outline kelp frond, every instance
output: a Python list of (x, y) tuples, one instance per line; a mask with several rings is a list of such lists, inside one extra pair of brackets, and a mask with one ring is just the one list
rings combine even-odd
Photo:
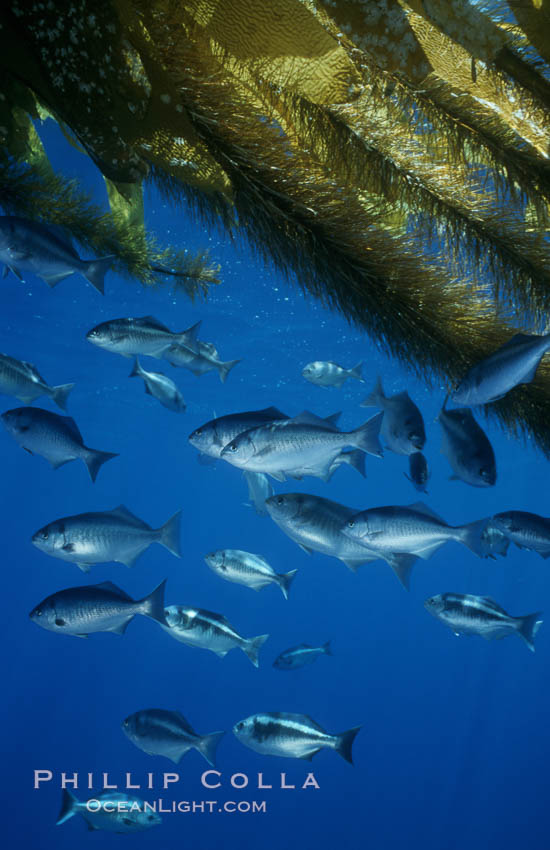
[(192, 256), (183, 251), (159, 247), (153, 237), (143, 238), (143, 232), (125, 217), (114, 212), (108, 213), (92, 203), (88, 195), (81, 190), (76, 181), (71, 181), (40, 166), (32, 166), (13, 160), (5, 149), (0, 148), (0, 204), (6, 213), (43, 221), (61, 226), (81, 244), (101, 256), (115, 254), (114, 269), (124, 276), (136, 278), (144, 285), (156, 286), (169, 281), (192, 297), (206, 292), (209, 285), (218, 282), (219, 266), (208, 264), (206, 252)]

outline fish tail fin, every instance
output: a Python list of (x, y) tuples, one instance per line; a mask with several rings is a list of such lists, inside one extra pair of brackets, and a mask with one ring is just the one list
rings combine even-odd
[(363, 451), (381, 458), (383, 454), (379, 438), (379, 434), (384, 414), (385, 413), (381, 412), (372, 417), (357, 429), (349, 433), (349, 437), (353, 438), (353, 445), (357, 448)]
[(166, 624), (164, 594), (165, 592), (166, 578), (147, 596), (140, 600), (137, 604), (142, 606), (142, 614), (151, 618), (164, 625)]
[(241, 362), (240, 358), (235, 360), (226, 361), (219, 364), (218, 369), (219, 376), (222, 383), (225, 383), (229, 373), (237, 364)]
[(140, 377), (142, 373), (142, 369), (139, 362), (138, 358), (136, 356), (134, 363), (131, 373), (130, 372), (129, 377), (133, 377), (137, 376)]
[(353, 367), (349, 371), (349, 376), (357, 379), (364, 384), (365, 382), (362, 376), (362, 372), (363, 360), (361, 360)]
[(66, 406), (68, 397), (70, 393), (74, 387), (74, 383), (66, 384), (52, 387), (52, 399), (62, 410), (66, 410)]
[(291, 584), (298, 570), (295, 569), (283, 574), (278, 574), (278, 582), (281, 590), (285, 599), (288, 599), (288, 595)]
[(63, 789), (61, 804), (61, 808), (55, 825), (60, 825), (76, 814), (78, 810), (79, 801), (68, 789)]
[(380, 376), (378, 376), (374, 387), (370, 394), (360, 403), (360, 406), (367, 407), (380, 407), (385, 397), (382, 382)]
[(99, 470), (104, 463), (120, 455), (117, 453), (112, 453), (91, 449), (87, 449), (87, 453), (84, 457), (84, 461), (88, 469), (92, 482), (95, 482)]
[(248, 639), (243, 645), (243, 649), (246, 654), (255, 667), (259, 667), (259, 659), (258, 657), (259, 651), (264, 642), (268, 639), (269, 635), (267, 634)]
[(215, 766), (215, 761), (216, 751), (221, 738), (225, 735), (225, 731), (216, 732), (201, 736), (196, 745), (197, 750), (201, 753), (211, 766)]
[(159, 529), (160, 537), (158, 542), (166, 548), (177, 557), (182, 557), (180, 539), (181, 510), (179, 510)]
[(342, 756), (345, 760), (351, 764), (353, 764), (352, 755), (352, 745), (357, 734), (362, 726), (358, 726), (344, 732), (336, 736), (336, 743), (335, 748), (336, 752)]
[(180, 333), (175, 335), (179, 344), (183, 345), (196, 354), (200, 352), (198, 350), (197, 337), (202, 323), (202, 319), (186, 330)]
[(328, 655), (332, 656), (333, 655), (332, 650), (330, 645), (331, 641), (330, 640), (323, 644), (322, 648), (325, 654)]
[(488, 524), (489, 520), (486, 518), (470, 523), (461, 527), (462, 534), (461, 541), (466, 546), (479, 557), (484, 558), (487, 551), (483, 536)]
[(99, 293), (104, 294), (104, 277), (107, 272), (116, 258), (116, 255), (111, 255), (95, 260), (89, 262), (85, 271), (83, 272), (84, 276)]
[(532, 652), (535, 652), (534, 639), (543, 621), (540, 617), (543, 615), (540, 611), (520, 618), (516, 618), (518, 621), (518, 633)]

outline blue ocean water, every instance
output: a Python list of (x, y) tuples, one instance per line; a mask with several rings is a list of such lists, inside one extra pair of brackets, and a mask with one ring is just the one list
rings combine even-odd
[[(548, 514), (548, 464), (529, 444), (506, 436), (493, 422), (483, 423), (497, 453), (498, 481), (494, 488), (479, 490), (449, 479), (451, 471), (440, 451), (440, 427), (435, 421), (445, 389), (430, 390), (382, 353), (372, 341), (258, 261), (252, 251), (200, 226), (185, 210), (175, 211), (149, 190), (146, 220), (157, 237), (194, 252), (207, 246), (222, 268), (222, 281), (205, 302), (174, 298), (168, 288), (152, 291), (108, 273), (104, 299), (77, 275), (51, 289), (29, 274), (23, 284), (10, 274), (1, 284), (0, 351), (35, 364), (51, 385), (75, 381), (68, 407), (89, 446), (121, 454), (102, 468), (94, 486), (79, 460), (54, 472), (44, 459), (23, 452), (4, 428), (0, 432), (3, 479), (3, 598), (4, 652), (2, 719), (5, 741), (2, 789), (5, 847), (73, 848), (76, 842), (92, 846), (228, 848), (365, 848), (441, 850), (513, 848), (546, 840), (550, 635), (543, 624), (534, 655), (516, 638), (490, 642), (455, 635), (423, 610), (425, 598), (446, 591), (490, 595), (513, 616), (545, 609), (548, 597), (548, 565), (538, 555), (511, 547), (507, 559), (480, 560), (459, 544), (449, 544), (414, 568), (410, 593), (405, 592), (384, 562), (365, 565), (354, 574), (336, 559), (303, 553), (268, 517), (259, 517), (247, 503), (247, 488), (240, 471), (223, 463), (202, 467), (187, 435), (212, 416), (275, 405), (291, 416), (306, 408), (324, 417), (341, 409), (344, 430), (355, 428), (374, 412), (358, 406), (380, 374), (388, 395), (406, 388), (425, 416), (430, 477), (426, 502), (453, 525), (512, 508)], [(175, 642), (152, 621), (137, 617), (123, 637), (101, 633), (82, 641), (38, 629), (27, 613), (47, 595), (67, 587), (112, 580), (137, 599), (166, 578), (166, 603), (192, 605), (224, 614), (245, 637), (269, 632), (257, 670), (239, 649), (222, 658)], [(188, 405), (183, 415), (170, 412), (145, 393), (141, 380), (128, 378), (132, 362), (88, 344), (84, 335), (94, 325), (115, 317), (151, 315), (179, 331), (202, 319), (201, 339), (214, 342), (223, 359), (243, 358), (223, 386), (214, 371), (200, 378), (164, 362), (143, 358), (143, 367), (165, 372), (176, 381)], [(86, 511), (109, 510), (121, 503), (156, 528), (182, 508), (182, 560), (152, 545), (131, 569), (112, 563), (95, 566), (87, 577), (74, 566), (46, 556), (31, 545), (31, 533), (54, 519)], [(142, 789), (129, 792), (151, 801), (216, 801), (202, 811), (163, 814), (163, 825), (128, 837), (90, 832), (79, 815), (56, 827), (63, 774), (78, 774), (79, 788), (70, 788), (82, 801), (101, 791), (104, 773), (123, 789), (127, 772)], [(262, 710), (307, 713), (331, 733), (363, 725), (354, 745), (354, 767), (326, 749), (311, 762), (262, 756), (244, 748), (230, 732), (235, 722)], [(210, 767), (196, 750), (177, 764), (137, 749), (120, 730), (128, 714), (152, 707), (181, 711), (198, 733), (228, 730), (218, 749), (219, 789), (203, 788), (200, 776)], [(383, 461), (368, 456), (366, 480), (346, 466), (327, 484), (315, 478), (274, 484), (275, 492), (310, 492), (358, 508), (417, 502), (418, 495), (404, 475), (408, 459), (386, 452)], [(259, 592), (220, 580), (204, 563), (204, 554), (222, 547), (262, 554), (277, 571), (299, 570), (287, 602), (275, 585)], [(84, 182), (100, 201), (105, 201), (101, 180), (88, 161), (69, 148), (50, 123), (41, 128), (54, 166)], [(363, 359), (365, 384), (349, 380), (342, 389), (322, 389), (302, 379), (302, 366), (315, 359), (331, 359), (349, 367)], [(302, 642), (317, 645), (331, 639), (334, 654), (296, 671), (280, 672), (271, 663), (282, 650)], [(230, 802), (264, 804), (265, 811), (226, 811)], [(34, 771), (51, 771), (52, 779), (33, 789)], [(163, 773), (179, 773), (180, 780), (163, 790)], [(245, 789), (231, 787), (234, 773), (248, 777)], [(2, 411), (19, 405), (13, 398), (2, 396)], [(311, 771), (319, 787), (300, 788)], [(87, 774), (94, 773), (93, 793), (87, 787)], [(146, 789), (148, 772), (153, 774), (154, 789)], [(271, 789), (258, 789), (259, 773)], [(35, 404), (56, 410), (46, 398)]]

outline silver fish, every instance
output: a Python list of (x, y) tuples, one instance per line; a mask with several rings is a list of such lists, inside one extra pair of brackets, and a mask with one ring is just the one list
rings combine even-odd
[(118, 457), (117, 453), (105, 452), (89, 448), (84, 445), (82, 436), (74, 419), (62, 416), (40, 408), (22, 407), (4, 412), (1, 417), (7, 429), (21, 446), (31, 454), (38, 454), (46, 458), (54, 469), (79, 458), (85, 463), (93, 483), (95, 481), (99, 470), (102, 464), (113, 458)]
[(302, 371), (302, 376), (315, 385), (325, 387), (333, 387), (340, 388), (350, 377), (364, 383), (361, 373), (363, 362), (362, 360), (354, 367), (347, 369), (332, 361), (313, 361), (305, 366)]
[(304, 643), (286, 650), (281, 653), (272, 664), (276, 669), (283, 670), (288, 670), (297, 669), (312, 663), (321, 655), (333, 655), (330, 646), (330, 640), (319, 647), (313, 647)]
[(426, 485), (429, 478), (429, 472), (426, 459), (421, 452), (414, 452), (409, 455), (409, 475), (404, 473), (406, 478), (412, 483), (417, 491), (427, 493)]
[(265, 500), (273, 495), (274, 490), (267, 476), (263, 473), (259, 473), (243, 470), (243, 475), (246, 481), (248, 488), (248, 496), (255, 510), (258, 515), (266, 515), (267, 511), (265, 505)]
[(470, 369), (450, 396), (455, 403), (470, 406), (487, 404), (503, 397), (515, 386), (532, 382), (541, 359), (550, 348), (550, 334), (540, 336), (517, 333), (510, 340)]
[(411, 399), (406, 391), (401, 392), (390, 397), (385, 396), (381, 380), (379, 376), (372, 392), (360, 404), (364, 407), (378, 407), (382, 409), (384, 414), (380, 432), (388, 448), (397, 454), (408, 455), (421, 451), (426, 441), (425, 430), (422, 414), (416, 405)]
[(32, 621), (43, 628), (57, 633), (83, 637), (96, 632), (111, 632), (122, 635), (134, 616), (138, 614), (152, 618), (161, 624), (165, 624), (164, 607), (164, 594), (166, 579), (152, 593), (140, 600), (134, 600), (116, 585), (111, 582), (105, 582), (95, 585), (71, 588), (56, 593), (46, 598), (32, 610), (29, 616)]
[(85, 513), (53, 521), (36, 532), (32, 538), (32, 543), (43, 552), (52, 556), (76, 564), (83, 572), (88, 572), (91, 565), (113, 561), (132, 567), (139, 556), (154, 542), (161, 544), (177, 557), (181, 557), (180, 542), (180, 527), (181, 511), (179, 511), (158, 529), (153, 529), (146, 523), (134, 515), (125, 506), (121, 505), (110, 511)]
[(9, 268), (21, 281), (23, 272), (29, 272), (41, 278), (51, 287), (74, 273), (81, 273), (95, 289), (104, 295), (104, 276), (113, 263), (114, 255), (88, 261), (80, 259), (73, 246), (70, 238), (62, 228), (56, 226), (14, 216), (0, 216), (0, 261), (5, 264), (4, 276)]
[(56, 825), (61, 825), (73, 816), (79, 814), (83, 817), (87, 824), (89, 830), (100, 830), (117, 833), (132, 833), (141, 831), (160, 824), (162, 820), (160, 816), (154, 812), (147, 809), (143, 800), (129, 794), (116, 791), (105, 792), (94, 796), (85, 802), (79, 800), (69, 790), (64, 789), (62, 793), (62, 802)]
[(68, 396), (75, 384), (72, 383), (56, 386), (49, 386), (44, 380), (34, 365), (24, 361), (20, 361), (8, 355), (0, 354), (0, 393), (14, 396), (25, 404), (30, 404), (38, 398), (45, 395), (52, 399), (61, 409), (65, 410)]
[(332, 464), (346, 446), (351, 446), (378, 457), (382, 456), (378, 435), (383, 414), (378, 414), (353, 431), (345, 433), (312, 423), (309, 414), (302, 414), (292, 419), (260, 427), (239, 435), (221, 451), (221, 457), (236, 467), (269, 474), (277, 480), (285, 480), (286, 474), (312, 475), (323, 477), (330, 473)]
[(162, 373), (154, 372), (150, 372), (143, 369), (136, 356), (134, 366), (129, 377), (137, 376), (143, 379), (145, 384), (145, 392), (158, 400), (164, 407), (175, 412), (184, 412), (186, 408), (184, 398), (174, 382)]
[(130, 357), (141, 354), (159, 358), (163, 356), (163, 352), (175, 342), (184, 343), (193, 350), (196, 344), (195, 337), (200, 322), (182, 333), (173, 333), (164, 325), (152, 316), (138, 318), (123, 318), (110, 320), (97, 325), (86, 334), (86, 339), (99, 347), (126, 357)]
[(481, 545), (485, 557), (495, 559), (497, 555), (506, 556), (508, 551), (510, 541), (507, 536), (498, 526), (497, 522), (494, 518), (490, 518), (487, 522), (486, 526), (481, 536)]
[(230, 414), (210, 420), (198, 428), (189, 435), (189, 442), (199, 451), (214, 458), (219, 458), (224, 447), (234, 440), (239, 434), (264, 424), (287, 419), (286, 415), (273, 406), (261, 410)]
[(137, 712), (127, 717), (122, 724), (122, 729), (132, 743), (149, 755), (159, 755), (167, 757), (177, 764), (187, 752), (194, 748), (205, 758), (208, 763), (214, 766), (216, 750), (219, 743), (225, 732), (221, 731), (204, 735), (197, 735), (180, 712), (161, 709), (145, 709)]
[(550, 519), (532, 513), (521, 511), (509, 511), (496, 514), (491, 520), (510, 542), (522, 549), (533, 550), (545, 559), (550, 558)]
[(455, 541), (463, 544), (480, 557), (484, 557), (485, 553), (482, 543), (482, 535), (489, 520), (485, 519), (461, 526), (450, 526), (421, 501), (408, 506), (391, 506), (369, 509), (359, 513), (347, 521), (342, 530), (344, 534), (354, 541), (362, 543), (371, 550), (390, 553), (396, 552), (413, 554), (426, 560), (448, 541)]
[(325, 748), (334, 750), (352, 765), (352, 744), (361, 727), (356, 727), (339, 734), (329, 734), (309, 716), (284, 712), (268, 712), (253, 715), (234, 725), (233, 732), (239, 741), (251, 749), (262, 754), (311, 760), (315, 754)]
[(297, 543), (308, 555), (314, 551), (337, 558), (354, 572), (362, 565), (381, 558), (387, 561), (404, 587), (408, 589), (412, 567), (416, 559), (414, 556), (391, 553), (382, 553), (373, 549), (369, 551), (367, 547), (345, 535), (343, 530), (347, 522), (357, 514), (356, 510), (324, 498), (309, 494), (297, 493), (288, 493), (273, 496), (266, 500), (266, 507), (269, 514), (274, 521), (290, 539)]
[(207, 343), (196, 340), (196, 352), (184, 345), (174, 344), (164, 351), (163, 357), (173, 366), (186, 368), (198, 377), (213, 370), (217, 370), (221, 382), (225, 383), (229, 373), (242, 360), (238, 359), (223, 362), (219, 357), (218, 351), (212, 343)]
[(270, 584), (275, 584), (279, 586), (285, 599), (287, 599), (290, 586), (298, 570), (292, 570), (286, 573), (277, 573), (263, 557), (241, 550), (225, 549), (215, 551), (206, 555), (204, 559), (207, 564), (216, 574), (230, 582), (241, 584), (258, 591)]
[(519, 634), (531, 651), (535, 652), (534, 639), (542, 622), (540, 612), (520, 617), (512, 617), (491, 598), (466, 594), (444, 593), (428, 599), (424, 604), (428, 611), (447, 625), (457, 636), (461, 634), (476, 634), (488, 640), (497, 640), (512, 634)]
[(453, 479), (457, 479), (476, 487), (488, 487), (496, 484), (497, 474), (495, 456), (491, 445), (485, 433), (475, 420), (471, 411), (465, 408), (461, 408), (454, 410), (447, 410), (444, 403), (438, 417), (442, 430), (442, 444), (441, 451), (447, 458), (454, 472)]
[(267, 634), (247, 639), (242, 637), (227, 620), (224, 616), (207, 610), (175, 605), (166, 607), (164, 614), (167, 625), (161, 624), (163, 629), (176, 639), (191, 646), (208, 649), (223, 658), (232, 648), (240, 648), (247, 656), (255, 667), (259, 666), (258, 652), (261, 647), (270, 635)]

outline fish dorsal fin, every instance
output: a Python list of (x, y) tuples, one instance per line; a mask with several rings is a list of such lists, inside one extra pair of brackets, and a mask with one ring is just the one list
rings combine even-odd
[(337, 424), (342, 413), (343, 412), (339, 411), (327, 417), (324, 417), (324, 421), (329, 425), (337, 429)]
[(189, 723), (183, 715), (177, 710), (174, 714), (180, 722), (183, 728), (187, 733), (191, 735), (196, 735), (193, 729)]
[(274, 406), (270, 406), (257, 412), (273, 418), (273, 420), (278, 420), (282, 419), (283, 420), (288, 418), (287, 416)]
[(408, 505), (407, 507), (409, 508), (441, 522), (445, 521), (434, 511), (430, 508), (423, 502), (419, 501)]
[(25, 361), (21, 361), (26, 370), (42, 383), (46, 383), (39, 372), (35, 365), (29, 362)]
[(312, 647), (306, 643), (301, 643), (294, 648), (295, 650), (302, 649), (311, 649)]
[(106, 590), (115, 594), (126, 601), (134, 601), (129, 595), (115, 584), (109, 581), (105, 581), (96, 585), (96, 587), (101, 589)]
[(337, 430), (336, 426), (332, 424), (328, 421), (317, 416), (308, 410), (304, 410), (296, 416), (288, 420), (286, 424), (301, 425), (307, 425), (326, 428), (328, 430)]
[(119, 505), (119, 506), (106, 513), (130, 523), (135, 526), (142, 528), (150, 528), (145, 522), (133, 514), (123, 505)]
[(484, 605), (499, 613), (502, 613), (502, 609), (492, 598), (484, 596), (480, 596), (479, 599)]
[(300, 543), (298, 543), (299, 547), (307, 554), (311, 555), (313, 551), (313, 549), (304, 545)]
[(134, 319), (134, 323), (137, 325), (153, 327), (158, 330), (170, 333), (172, 332), (166, 326), (153, 316), (149, 315), (143, 317)]
[(507, 342), (500, 346), (500, 350), (502, 350), (516, 347), (520, 345), (528, 342), (532, 342), (538, 339), (541, 340), (545, 337), (537, 335), (524, 334), (522, 333), (517, 333), (508, 340)]
[[(304, 719), (310, 724), (312, 728), (321, 733), (326, 734), (325, 730), (314, 720), (308, 715), (304, 715)], [(318, 750), (314, 751), (318, 753)], [(315, 753), (311, 754), (314, 755)]]
[(62, 417), (65, 425), (70, 432), (72, 437), (79, 443), (83, 443), (83, 439), (76, 422), (72, 417)]

